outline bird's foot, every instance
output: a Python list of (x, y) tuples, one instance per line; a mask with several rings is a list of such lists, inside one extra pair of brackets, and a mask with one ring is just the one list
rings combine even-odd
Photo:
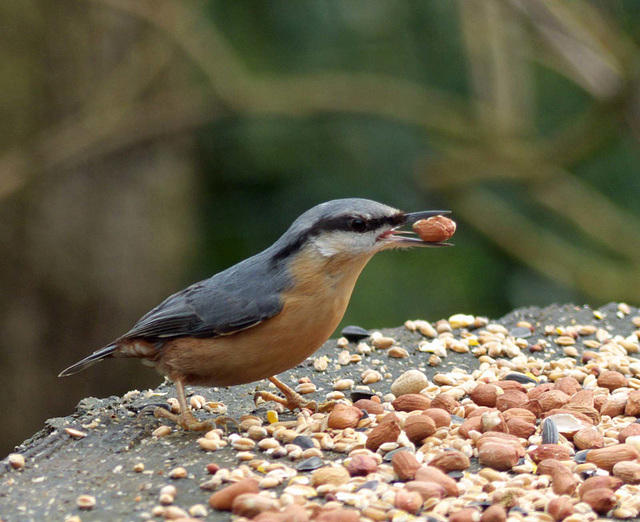
[(284, 398), (267, 391), (259, 391), (254, 394), (254, 402), (257, 406), (260, 400), (267, 402), (275, 402), (281, 404), (286, 408), (292, 411), (296, 409), (308, 409), (314, 412), (318, 411), (318, 406), (316, 402), (304, 399), (300, 394), (289, 388), (289, 393), (283, 390)]
[[(154, 417), (168, 419), (172, 421), (185, 430), (190, 431), (209, 431), (215, 428), (218, 423), (218, 418), (214, 421), (206, 420), (208, 421), (198, 421), (189, 410), (183, 411), (179, 414), (175, 414), (162, 407), (159, 407), (154, 410)], [(223, 419), (228, 419), (223, 417)], [(222, 422), (224, 425), (224, 420)]]
[(332, 401), (328, 401), (321, 403), (318, 407), (317, 412), (322, 413), (324, 413), (331, 412), (337, 403), (337, 401), (330, 400)]
[(274, 384), (276, 388), (280, 390), (284, 396), (284, 398), (278, 396), (270, 392), (262, 391), (257, 392), (254, 396), (254, 402), (257, 406), (259, 399), (269, 402), (269, 401), (276, 402), (282, 405), (292, 411), (296, 409), (308, 409), (315, 413), (318, 409), (317, 403), (314, 401), (309, 401), (305, 399), (298, 393), (275, 377), (271, 377), (267, 379)]
[(237, 420), (231, 417), (225, 416), (219, 416), (213, 421), (215, 425), (222, 428), (225, 432), (228, 432), (228, 425), (230, 424), (234, 426), (240, 434), (242, 430)]

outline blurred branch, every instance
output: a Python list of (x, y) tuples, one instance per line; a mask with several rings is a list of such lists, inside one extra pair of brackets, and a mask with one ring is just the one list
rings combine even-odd
[[(301, 76), (263, 77), (250, 73), (220, 32), (193, 3), (185, 4), (175, 0), (93, 0), (143, 20), (169, 37), (170, 42), (182, 51), (206, 76), (220, 103), (237, 112), (302, 117), (319, 112), (349, 112), (389, 118), (470, 142), (483, 141), (501, 151), (536, 159), (546, 151), (559, 154), (567, 153), (571, 148), (554, 147), (554, 138), (517, 139), (508, 134), (497, 135), (493, 125), (475, 121), (468, 115), (464, 102), (444, 93), (399, 79), (366, 74), (330, 72)], [(130, 56), (148, 59), (128, 59), (103, 84), (103, 88), (79, 113), (48, 130), (31, 146), (0, 157), (0, 199), (20, 188), (38, 169), (48, 171), (91, 159), (115, 149), (116, 143), (123, 148), (158, 135), (200, 126), (220, 116), (215, 103), (194, 91), (190, 95), (166, 93), (173, 102), (162, 107), (162, 115), (156, 114), (149, 104), (135, 103), (135, 96), (148, 86), (155, 73), (168, 63), (170, 52), (149, 36), (139, 50), (132, 49)], [(522, 96), (521, 82), (513, 83), (507, 66), (499, 67), (502, 84), (499, 107), (512, 106), (510, 120), (524, 119), (521, 111), (531, 102), (513, 102), (513, 96)], [(492, 44), (494, 57), (505, 56), (500, 48), (513, 46), (513, 41), (503, 38)], [(591, 141), (581, 134), (579, 139), (572, 139), (578, 150)], [(484, 100), (475, 105), (483, 113), (494, 112)], [(563, 131), (568, 142), (574, 135), (570, 130)], [(577, 124), (576, 132), (585, 130)]]
[[(0, 200), (7, 197), (20, 190), (39, 175), (45, 175), (57, 170), (69, 169), (147, 141), (198, 128), (214, 118), (214, 112), (210, 103), (202, 99), (202, 94), (200, 90), (189, 93), (184, 91), (165, 96), (161, 99), (139, 103), (134, 111), (123, 115), (106, 127), (92, 126), (92, 120), (100, 121), (103, 116), (107, 122), (111, 114), (105, 112), (93, 113), (86, 119), (66, 120), (61, 127), (48, 130), (42, 137), (29, 147), (18, 149), (5, 153), (0, 159)], [(172, 107), (171, 111), (166, 110), (168, 106)]]
[[(472, 78), (477, 95), (494, 107), (496, 114), (477, 111), (483, 128), (492, 130), (492, 135), (470, 146), (444, 145), (445, 158), (429, 164), (428, 172), (421, 175), (422, 183), (447, 194), (457, 212), (512, 255), (550, 276), (597, 298), (618, 299), (631, 293), (636, 300), (640, 292), (636, 287), (640, 262), (640, 219), (617, 206), (602, 194), (565, 169), (584, 158), (617, 133), (623, 114), (630, 127), (634, 128), (635, 88), (635, 69), (629, 58), (638, 52), (621, 31), (614, 29), (602, 14), (586, 2), (560, 2), (556, 0), (509, 0), (538, 32), (545, 46), (529, 50), (520, 37), (511, 41), (506, 34), (518, 21), (503, 19), (504, 3), (490, 1), (480, 3), (461, 2), (460, 7)], [(531, 67), (532, 60), (542, 61), (583, 88), (598, 101), (553, 136), (521, 141), (512, 139), (517, 128), (510, 129), (498, 115), (503, 112), (507, 120), (516, 117), (518, 107), (526, 107), (527, 97), (522, 98), (524, 105), (513, 102), (519, 94), (518, 76)], [(606, 248), (616, 262), (598, 253), (598, 246), (579, 247), (526, 217), (524, 210), (502, 198), (486, 186), (486, 182), (511, 183), (526, 192), (528, 202), (548, 209), (571, 224), (574, 230)], [(488, 30), (497, 26), (487, 19), (498, 20), (497, 32)], [(524, 110), (523, 117), (534, 111)]]
[(621, 111), (618, 105), (610, 104), (598, 104), (591, 106), (548, 139), (543, 139), (540, 144), (540, 158), (545, 162), (568, 168), (583, 160), (617, 134), (619, 122), (615, 115)]
[(476, 95), (472, 100), (476, 106), (478, 119), (497, 136), (515, 136), (522, 133), (532, 122), (533, 104), (530, 64), (521, 58), (527, 54), (528, 36), (522, 29), (520, 19), (513, 15), (513, 9), (502, 0), (485, 0), (481, 2), (468, 2), (463, 0), (458, 2), (463, 40), (465, 45), (472, 84)]
[[(513, 255), (568, 284), (592, 293), (594, 274), (609, 259), (585, 249), (580, 249), (531, 221), (480, 183), (493, 180), (518, 182), (527, 189), (531, 199), (572, 223), (577, 229), (625, 260), (597, 280), (598, 299), (627, 293), (640, 255), (640, 222), (564, 169), (585, 156), (616, 130), (617, 119), (611, 114), (625, 106), (619, 99), (629, 94), (633, 82), (626, 56), (630, 45), (590, 11), (580, 16), (558, 0), (463, 2), (460, 7), (476, 95), (476, 118), (469, 114), (468, 104), (453, 96), (403, 79), (360, 73), (325, 72), (301, 75), (266, 76), (250, 71), (223, 35), (203, 12), (205, 5), (171, 0), (92, 0), (96, 3), (146, 22), (153, 30), (138, 44), (90, 101), (76, 114), (47, 131), (29, 148), (9, 153), (0, 159), (0, 198), (20, 189), (35, 173), (73, 166), (160, 136), (202, 126), (226, 113), (221, 107), (240, 114), (300, 117), (326, 112), (361, 114), (394, 120), (451, 138), (444, 148), (447, 159), (429, 166), (429, 187), (448, 193), (458, 212)], [(525, 15), (549, 46), (549, 61), (564, 75), (577, 82), (599, 101), (553, 136), (521, 138), (524, 121), (530, 121), (535, 104), (529, 88), (531, 81), (530, 47), (518, 20), (515, 34), (505, 28), (514, 16), (511, 5)], [(176, 49), (207, 77), (207, 88), (173, 91), (165, 88), (153, 98), (140, 96), (176, 54)], [(538, 48), (533, 58), (541, 59)], [(539, 240), (541, 247), (530, 246)]]
[(484, 157), (482, 152), (469, 150), (459, 154), (459, 158), (449, 158), (429, 165), (428, 175), (424, 176), (425, 182), (431, 190), (438, 190), (454, 196), (460, 190), (464, 191), (481, 190), (480, 184), (487, 181), (519, 182), (525, 185), (528, 195), (539, 204), (551, 210), (569, 221), (584, 234), (608, 248), (613, 254), (622, 258), (627, 258), (632, 262), (640, 258), (640, 221), (636, 216), (623, 211), (607, 198), (569, 172), (550, 164), (538, 164), (534, 166), (520, 163), (511, 163), (494, 158)]
[(552, 61), (561, 60), (558, 69), (598, 99), (610, 99), (615, 97), (621, 92), (625, 85), (626, 70), (624, 57), (627, 53), (623, 51), (630, 43), (622, 40), (621, 33), (610, 28), (605, 22), (602, 12), (595, 12), (588, 2), (567, 2), (555, 0), (512, 0), (513, 4), (521, 10), (531, 21), (534, 27), (553, 50)]
[(482, 187), (474, 187), (473, 190), (461, 190), (452, 196), (453, 207), (458, 215), (469, 221), (509, 254), (545, 274), (571, 287), (576, 287), (598, 301), (614, 300), (623, 295), (634, 301), (640, 301), (640, 267), (635, 263), (615, 263), (610, 258), (598, 255), (592, 252), (588, 253), (567, 243), (556, 235), (542, 228), (536, 223), (528, 219), (489, 190)]
[[(205, 73), (212, 89), (224, 105), (238, 112), (257, 114), (274, 114), (299, 117), (319, 112), (352, 112), (389, 118), (455, 135), (468, 137), (478, 132), (472, 120), (464, 114), (464, 104), (446, 95), (403, 80), (363, 74), (332, 73), (282, 78), (262, 78), (251, 75), (237, 55), (213, 25), (206, 23), (207, 18), (190, 4), (169, 0), (140, 1), (116, 0), (93, 0), (144, 20), (170, 37), (170, 41), (183, 51), (187, 57)], [(160, 123), (163, 132), (199, 126), (216, 117), (213, 101), (208, 103), (200, 96), (187, 96), (183, 93), (176, 93), (173, 104), (162, 107), (164, 117), (144, 108), (144, 104), (134, 103), (136, 95), (146, 88), (156, 73), (167, 64), (170, 52), (158, 52), (158, 46), (148, 45), (148, 49), (131, 51), (130, 55), (146, 60), (125, 60), (121, 68), (103, 82), (103, 89), (75, 115), (47, 130), (31, 145), (5, 154), (0, 160), (0, 199), (23, 187), (39, 171), (47, 172), (94, 158), (108, 150), (98, 146), (104, 140), (122, 147), (158, 133), (151, 125)], [(115, 85), (124, 85), (124, 90), (119, 93)], [(141, 128), (133, 129), (133, 122), (137, 122)]]
[(125, 0), (93, 0), (143, 19), (164, 33), (184, 52), (187, 57), (205, 73), (214, 92), (233, 110), (255, 114), (274, 114), (299, 117), (319, 112), (351, 112), (390, 118), (414, 125), (460, 136), (469, 136), (475, 131), (475, 123), (466, 113), (466, 104), (445, 93), (396, 78), (368, 74), (329, 72), (301, 76), (266, 77), (250, 73), (240, 58), (219, 31), (193, 3), (186, 3), (175, 0), (143, 0), (132, 2)]
[(220, 116), (220, 109), (214, 105), (205, 97), (200, 89), (194, 88), (188, 90), (182, 89), (178, 92), (168, 92), (157, 98), (139, 103), (133, 111), (120, 120), (117, 129), (110, 133), (99, 138), (89, 150), (85, 151), (74, 158), (74, 164), (88, 162), (150, 141), (193, 131), (205, 125)]
[(549, 167), (547, 180), (538, 180), (529, 186), (531, 195), (541, 204), (567, 219), (583, 232), (607, 247), (615, 254), (621, 257), (625, 257), (635, 265), (640, 259), (640, 221), (634, 214), (624, 211), (600, 192), (594, 189), (569, 172), (558, 168)]
[(40, 172), (50, 172), (56, 169), (69, 168), (90, 152), (94, 146), (106, 137), (117, 132), (122, 122), (128, 118), (136, 105), (136, 99), (168, 62), (169, 54), (151, 38), (143, 38), (131, 47), (127, 55), (104, 81), (91, 99), (82, 107), (80, 111), (41, 133), (30, 145), (5, 153), (0, 159), (0, 199), (5, 198), (23, 187)]
[(629, 90), (630, 92), (627, 102), (627, 112), (624, 117), (624, 118), (630, 129), (636, 141), (640, 142), (640, 80), (636, 79), (633, 83)]

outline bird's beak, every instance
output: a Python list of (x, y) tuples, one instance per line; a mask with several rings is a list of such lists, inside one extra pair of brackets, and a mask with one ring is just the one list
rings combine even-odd
[(427, 219), (431, 217), (443, 215), (450, 214), (451, 212), (447, 210), (435, 210), (431, 211), (425, 211), (410, 213), (405, 214), (405, 220), (404, 225), (412, 225), (420, 220)]
[(443, 242), (426, 242), (421, 239), (411, 230), (400, 230), (398, 229), (407, 225), (412, 225), (418, 221), (432, 217), (449, 214), (449, 210), (434, 210), (432, 211), (424, 211), (404, 214), (404, 222), (399, 226), (389, 230), (381, 235), (379, 239), (384, 241), (388, 246), (388, 248), (399, 247), (410, 247), (417, 246), (430, 247), (453, 246), (452, 244)]

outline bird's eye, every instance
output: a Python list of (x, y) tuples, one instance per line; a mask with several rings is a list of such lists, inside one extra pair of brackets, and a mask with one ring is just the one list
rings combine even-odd
[(349, 223), (349, 227), (351, 231), (357, 232), (360, 233), (365, 232), (367, 228), (367, 226), (364, 220), (359, 218), (352, 218)]

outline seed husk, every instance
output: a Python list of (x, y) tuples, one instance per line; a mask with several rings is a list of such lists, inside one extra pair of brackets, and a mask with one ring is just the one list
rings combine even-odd
[(559, 433), (557, 427), (555, 423), (552, 419), (548, 418), (542, 422), (542, 444), (557, 444), (559, 440)]

